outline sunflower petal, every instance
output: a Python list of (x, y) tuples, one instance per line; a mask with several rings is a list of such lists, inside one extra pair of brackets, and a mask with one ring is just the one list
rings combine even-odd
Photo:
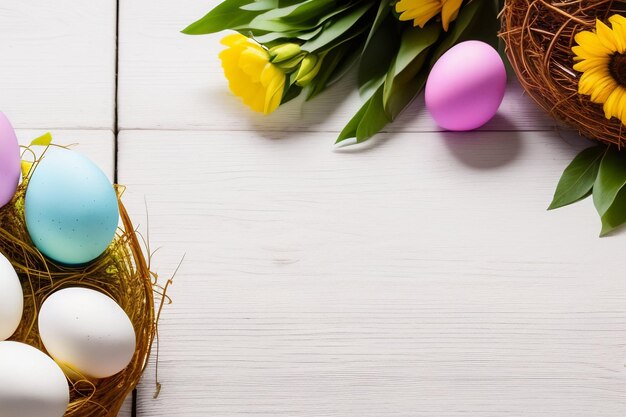
[(601, 57), (609, 55), (615, 52), (604, 46), (597, 34), (589, 31), (583, 31), (576, 34), (575, 39), (576, 43), (585, 51), (585, 53), (593, 57)]
[(449, 27), (450, 22), (452, 22), (457, 16), (463, 0), (443, 0), (442, 17), (442, 25), (444, 30), (447, 31)]
[[(413, 25), (416, 26), (424, 27), (427, 22), (441, 12), (443, 3), (450, 0), (400, 0), (395, 6), (396, 13), (400, 13), (399, 20), (405, 21), (413, 20)], [(451, 0), (455, 1), (459, 0)]]
[(573, 69), (580, 72), (584, 72), (598, 67), (603, 67), (608, 68), (610, 61), (610, 57), (604, 57), (600, 58), (594, 58), (582, 60), (574, 65)]
[(611, 54), (617, 51), (617, 46), (615, 36), (613, 31), (605, 24), (602, 21), (598, 20), (596, 22), (596, 31), (597, 37), (604, 47), (610, 51)]
[(624, 89), (618, 88), (611, 93), (604, 104), (603, 109), (605, 113), (605, 118), (609, 119), (614, 116), (617, 116), (617, 109), (623, 106), (624, 94)]

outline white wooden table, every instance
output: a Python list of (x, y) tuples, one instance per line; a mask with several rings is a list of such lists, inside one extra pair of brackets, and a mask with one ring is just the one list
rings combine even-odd
[[(229, 94), (217, 58), (219, 36), (186, 37), (178, 31), (210, 9), (217, 1), (80, 0), (33, 0), (0, 5), (0, 108), (13, 120), (24, 142), (48, 129), (60, 143), (75, 143), (129, 190), (124, 196), (131, 213), (145, 230), (147, 202), (152, 247), (161, 247), (152, 262), (164, 279), (187, 254), (170, 294), (175, 302), (165, 310), (161, 324), (159, 380), (164, 386), (157, 400), (153, 399), (155, 370), (153, 359), (137, 392), (136, 415), (150, 417), (260, 416), (315, 417), (484, 416), (623, 417), (626, 412), (626, 233), (599, 240), (599, 223), (590, 200), (552, 213), (545, 210), (562, 169), (587, 142), (555, 131), (552, 123), (511, 83), (499, 116), (477, 133), (461, 134), (439, 133), (417, 100), (405, 115), (377, 138), (362, 148), (333, 151), (334, 138), (360, 103), (349, 78), (311, 103), (292, 102), (268, 118), (252, 114)], [(130, 403), (121, 415), (131, 416)]]

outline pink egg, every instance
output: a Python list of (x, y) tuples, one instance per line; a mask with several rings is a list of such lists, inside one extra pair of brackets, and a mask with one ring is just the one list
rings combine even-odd
[(503, 99), (506, 87), (506, 70), (503, 62), (497, 51), (486, 43), (479, 41), (466, 41), (456, 45), (443, 54), (435, 64), (430, 72), (425, 89), (425, 95), (426, 107), (438, 125), (443, 129), (455, 131), (465, 131), (475, 129), (483, 125), (495, 115)]
[(10, 122), (4, 114), (0, 111), (0, 207), (4, 206), (11, 200), (15, 193), (20, 177), (20, 151), (15, 132)]

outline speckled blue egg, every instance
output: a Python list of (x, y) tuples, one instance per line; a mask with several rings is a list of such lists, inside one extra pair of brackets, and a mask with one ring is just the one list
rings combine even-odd
[(28, 184), (25, 199), (25, 216), (27, 229), (34, 244), (44, 255), (59, 263), (69, 265), (78, 265), (88, 263), (102, 254), (113, 240), (119, 222), (119, 213), (116, 193), (111, 183), (103, 172), (90, 160), (78, 153), (67, 149), (50, 147), (36, 167)]

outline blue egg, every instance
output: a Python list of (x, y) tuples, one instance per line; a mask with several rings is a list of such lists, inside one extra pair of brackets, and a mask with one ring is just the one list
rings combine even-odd
[(36, 166), (28, 185), (25, 197), (25, 216), (27, 229), (34, 244), (44, 255), (60, 263), (68, 265), (76, 265), (88, 263), (102, 254), (113, 240), (119, 222), (119, 211), (116, 193), (111, 183), (103, 172), (90, 160), (76, 152), (61, 148), (52, 147), (47, 150), (42, 159)]

